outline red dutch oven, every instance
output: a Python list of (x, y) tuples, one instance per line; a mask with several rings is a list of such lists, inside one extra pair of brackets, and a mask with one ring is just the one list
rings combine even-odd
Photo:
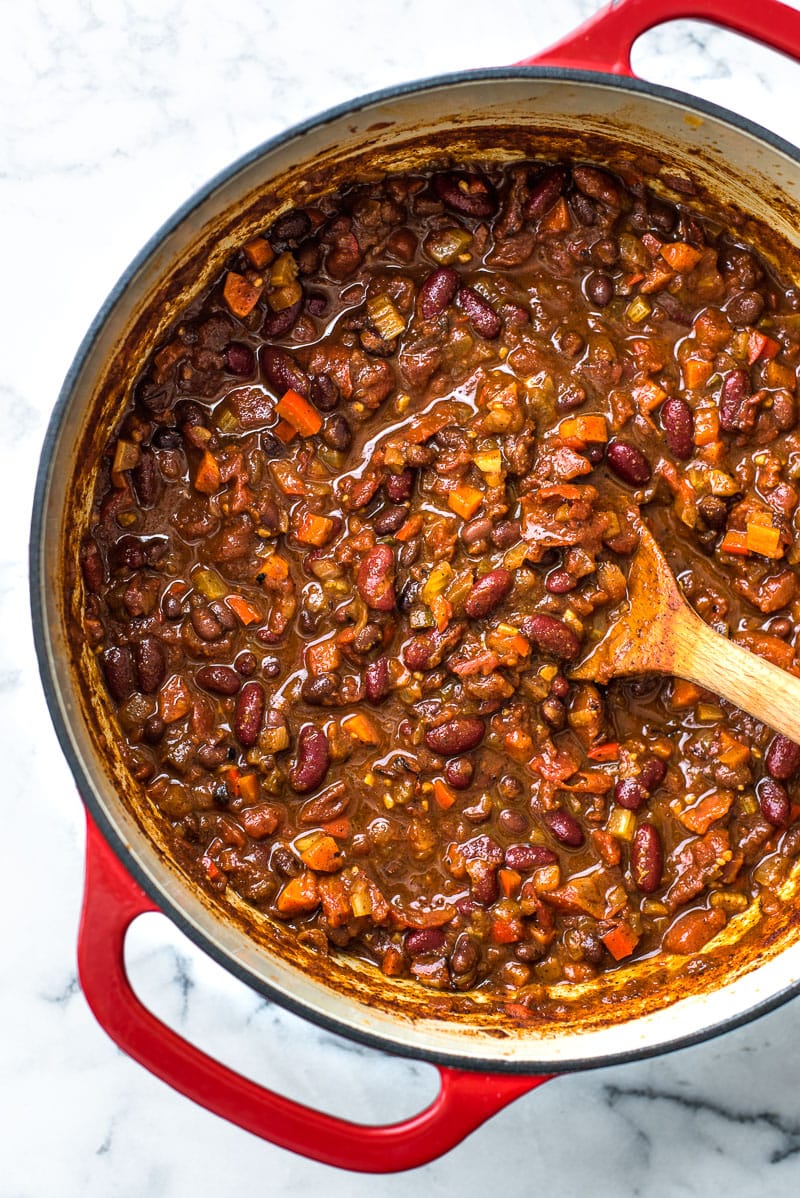
[[(689, 971), (681, 961), (647, 961), (565, 992), (559, 1020), (512, 1027), (489, 1011), (449, 1012), (434, 1006), (419, 986), (376, 978), (377, 971), (337, 958), (316, 967), (287, 934), (231, 901), (208, 897), (173, 862), (160, 829), (135, 811), (90, 649), (70, 630), (80, 626), (80, 588), (74, 585), (78, 541), (91, 506), (92, 472), (82, 468), (100, 453), (138, 368), (169, 322), (221, 267), (231, 248), (287, 208), (353, 176), (455, 158), (580, 157), (623, 169), (634, 165), (664, 190), (692, 191), (696, 202), (722, 207), (749, 235), (769, 229), (800, 250), (800, 151), (739, 117), (679, 93), (633, 79), (629, 54), (636, 37), (655, 25), (678, 17), (710, 20), (800, 57), (800, 13), (772, 0), (618, 0), (552, 49), (513, 68), (462, 73), (367, 96), (286, 133), (236, 163), (191, 200), (144, 249), (118, 285), (87, 335), (66, 381), (47, 435), (38, 478), (31, 552), (32, 599), (37, 650), (50, 710), (88, 812), (86, 885), (78, 947), (83, 992), (100, 1023), (123, 1050), (174, 1088), (250, 1132), (317, 1161), (360, 1171), (391, 1172), (418, 1166), (444, 1153), (501, 1108), (558, 1072), (631, 1060), (696, 1042), (770, 1010), (800, 991), (800, 914), (790, 902), (774, 919), (750, 910), (730, 923), (730, 943)], [(239, 1076), (181, 1038), (141, 1006), (125, 974), (122, 944), (132, 919), (151, 909), (164, 911), (203, 949), (260, 992), (324, 1026), (374, 1046), (437, 1063), (442, 1085), (434, 1103), (413, 1118), (387, 1126), (361, 1126), (310, 1109)]]

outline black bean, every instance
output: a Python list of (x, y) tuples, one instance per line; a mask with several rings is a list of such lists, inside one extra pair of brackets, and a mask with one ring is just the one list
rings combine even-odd
[(587, 298), (597, 307), (606, 307), (614, 297), (614, 285), (610, 277), (604, 273), (595, 271), (587, 276), (584, 283)]

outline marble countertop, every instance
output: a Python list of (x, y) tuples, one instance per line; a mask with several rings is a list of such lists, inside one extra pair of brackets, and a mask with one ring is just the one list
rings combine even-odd
[[(0, 548), (0, 723), (5, 760), (0, 1065), (0, 1194), (4, 1198), (162, 1198), (247, 1191), (275, 1196), (326, 1191), (333, 1196), (425, 1194), (484, 1193), (500, 1184), (508, 1198), (543, 1191), (553, 1198), (723, 1194), (772, 1198), (800, 1192), (800, 1000), (721, 1039), (656, 1060), (560, 1078), (513, 1104), (446, 1157), (412, 1175), (370, 1179), (307, 1162), (228, 1125), (167, 1088), (118, 1051), (92, 1018), (76, 980), (75, 943), (83, 873), (83, 811), (50, 725), (35, 665), (26, 591), (28, 520), (37, 460), (48, 417), (71, 357), (99, 305), (137, 249), (186, 196), (232, 159), (286, 126), (350, 97), (392, 83), (460, 68), (508, 63), (549, 44), (598, 7), (596, 0), (563, 0), (557, 5), (510, 0), (490, 10), (482, 0), (402, 0), (392, 5), (312, 1), (285, 5), (262, 0), (40, 0), (7, 7), (0, 49), (0, 173), (4, 274), (0, 291), (2, 439), (0, 443), (0, 492), (4, 517)], [(138, 991), (155, 1012), (219, 1058), (294, 1098), (364, 1121), (385, 1122), (420, 1109), (436, 1091), (432, 1068), (385, 1056), (321, 1031), (258, 997), (206, 959), (161, 916), (151, 914), (138, 921), (128, 937), (127, 964)], [(800, 144), (799, 66), (708, 26), (682, 23), (646, 35), (634, 54), (639, 73), (734, 108)]]

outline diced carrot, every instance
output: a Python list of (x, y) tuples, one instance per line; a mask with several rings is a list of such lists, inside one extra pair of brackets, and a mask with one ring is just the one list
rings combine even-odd
[(333, 520), (327, 517), (318, 515), (304, 510), (294, 534), (299, 542), (320, 547), (328, 541), (334, 527)]
[[(686, 389), (693, 390), (703, 387), (713, 372), (713, 363), (703, 358), (687, 357), (682, 364), (683, 383)], [(697, 419), (697, 413), (694, 418)]]
[(246, 243), (243, 247), (243, 252), (252, 266), (258, 270), (262, 270), (267, 266), (271, 264), (275, 257), (274, 252), (268, 241), (262, 237), (257, 237)]
[(364, 713), (354, 713), (342, 719), (342, 726), (351, 736), (368, 745), (379, 745), (381, 741), (380, 733), (374, 721)]
[(260, 570), (257, 575), (257, 579), (280, 583), (286, 580), (289, 576), (289, 564), (286, 559), (279, 554), (273, 553), (262, 561)]
[(729, 790), (716, 791), (702, 799), (699, 803), (679, 814), (680, 821), (688, 830), (700, 835), (704, 835), (712, 824), (727, 814), (734, 800), (734, 792)]
[(331, 835), (323, 834), (317, 838), (304, 850), (300, 854), (301, 859), (308, 868), (318, 872), (333, 873), (339, 870), (344, 865), (344, 857), (335, 839)]
[(260, 791), (258, 775), (254, 773), (241, 774), (239, 780), (239, 790), (240, 796), (250, 803), (255, 803), (258, 799)]
[(508, 732), (504, 735), (503, 740), (504, 745), (510, 756), (519, 761), (528, 761), (533, 747), (533, 741), (530, 735), (523, 730), (518, 728)]
[(346, 816), (343, 816), (329, 821), (322, 826), (326, 834), (336, 839), (345, 840), (350, 837), (352, 829), (351, 820)]
[(564, 198), (560, 197), (548, 212), (540, 218), (538, 226), (540, 231), (558, 233), (567, 231), (571, 226), (571, 220), (568, 207)]
[(225, 597), (226, 604), (232, 610), (244, 627), (259, 622), (263, 619), (263, 614), (260, 609), (242, 596), (237, 594), (231, 594)]
[(462, 483), (448, 493), (448, 504), (453, 511), (464, 519), (469, 521), (484, 501), (484, 492)]
[(588, 414), (583, 416), (570, 417), (562, 421), (558, 428), (559, 435), (566, 440), (571, 439), (576, 439), (584, 443), (599, 443), (608, 441), (608, 431), (605, 415)]
[(702, 689), (694, 683), (684, 679), (674, 678), (672, 687), (671, 707), (681, 709), (688, 708), (694, 706), (702, 695)]
[(429, 606), (435, 620), (438, 632), (443, 632), (447, 627), (452, 616), (453, 610), (452, 604), (441, 594), (436, 594), (431, 597), (429, 601)]
[(297, 430), (301, 436), (310, 436), (318, 433), (322, 426), (322, 418), (319, 412), (299, 394), (293, 390), (288, 389), (275, 407), (277, 414)]
[(739, 556), (748, 556), (750, 552), (748, 541), (747, 533), (736, 530), (728, 530), (725, 534), (719, 546), (720, 551)]
[(407, 519), (394, 535), (394, 539), (403, 543), (413, 538), (423, 528), (423, 518), (420, 514), (416, 514)]
[(717, 441), (719, 437), (719, 414), (717, 408), (706, 407), (697, 409), (694, 414), (694, 440), (696, 445), (700, 447), (705, 446)]
[(402, 951), (394, 945), (390, 945), (386, 950), (381, 960), (380, 969), (385, 976), (392, 977), (401, 976), (405, 968), (405, 964)]
[(158, 697), (159, 713), (165, 724), (170, 724), (186, 716), (192, 707), (192, 697), (187, 684), (180, 675), (172, 675), (162, 687)]
[(214, 494), (220, 486), (221, 480), (219, 465), (211, 452), (206, 450), (203, 454), (194, 479), (194, 486), (197, 491), (209, 495)]
[(604, 944), (615, 960), (619, 961), (631, 955), (637, 945), (639, 937), (627, 923), (620, 923), (611, 929), (601, 937)]
[(456, 795), (453, 789), (441, 779), (438, 778), (433, 781), (433, 793), (435, 801), (441, 809), (446, 810), (450, 808), (456, 801)]
[(517, 870), (506, 868), (500, 868), (497, 875), (500, 889), (505, 898), (511, 898), (518, 892), (522, 879), (521, 875)]
[(634, 387), (632, 393), (640, 413), (648, 414), (660, 405), (667, 397), (666, 391), (651, 379)]
[(255, 287), (243, 276), (230, 270), (226, 276), (223, 288), (223, 297), (231, 313), (240, 318), (244, 318), (252, 311), (259, 299), (262, 288)]
[(752, 365), (758, 360), (766, 360), (774, 358), (780, 351), (781, 347), (780, 343), (757, 329), (752, 329), (748, 336), (748, 352), (747, 356), (748, 364)]
[(664, 245), (661, 249), (661, 255), (675, 271), (689, 271), (695, 266), (702, 256), (701, 251), (687, 243), (677, 242)]
[(751, 756), (751, 751), (749, 746), (735, 739), (723, 729), (719, 733), (718, 742), (720, 750), (717, 760), (726, 765), (736, 767), (749, 761)]
[(276, 907), (279, 913), (288, 917), (310, 911), (319, 906), (319, 896), (317, 882), (314, 873), (306, 871), (288, 882), (276, 900)]
[(318, 676), (335, 670), (341, 665), (341, 654), (339, 646), (335, 640), (331, 639), (314, 644), (308, 645), (305, 651), (305, 661), (306, 667), (310, 674)]
[(640, 294), (645, 295), (653, 294), (665, 288), (674, 278), (674, 269), (662, 263), (655, 262), (640, 283)]
[(201, 859), (201, 863), (209, 879), (213, 883), (221, 883), (225, 878), (224, 873), (207, 853)]
[(704, 462), (712, 467), (724, 469), (727, 452), (724, 444), (721, 440), (717, 440), (698, 448), (698, 457)]
[(523, 939), (524, 933), (523, 926), (520, 919), (507, 919), (495, 918), (490, 925), (489, 934), (491, 941), (496, 944), (507, 944), (519, 942)]
[(301, 496), (306, 494), (306, 485), (296, 469), (290, 462), (279, 460), (270, 463), (270, 468), (280, 489), (284, 494), (292, 496)]
[(784, 548), (781, 542), (780, 530), (774, 527), (753, 523), (747, 523), (746, 530), (746, 544), (749, 551), (771, 558), (779, 558), (783, 556)]
[(604, 830), (599, 829), (591, 832), (591, 837), (604, 864), (611, 866), (619, 864), (621, 857), (621, 846), (619, 840), (610, 833)]
[(230, 795), (234, 797), (238, 798), (240, 794), (241, 773), (238, 767), (234, 765), (228, 765), (222, 771), (222, 777)]
[(742, 630), (734, 633), (733, 640), (738, 644), (785, 670), (792, 669), (794, 662), (794, 651), (792, 645), (771, 634), (762, 632)]
[(297, 434), (297, 429), (292, 426), (288, 421), (281, 419), (270, 431), (284, 444), (288, 444)]
[(599, 762), (607, 762), (619, 760), (620, 747), (619, 742), (608, 741), (594, 747), (588, 751), (587, 755), (591, 760)]

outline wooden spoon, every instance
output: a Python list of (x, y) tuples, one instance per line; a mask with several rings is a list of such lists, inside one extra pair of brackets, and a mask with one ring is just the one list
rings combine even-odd
[(666, 560), (650, 531), (637, 519), (640, 542), (628, 577), (628, 599), (598, 644), (569, 672), (573, 678), (605, 683), (612, 677), (654, 673), (673, 675), (691, 681), (720, 695), (773, 729), (800, 743), (800, 679), (745, 649), (711, 629), (687, 604)]

